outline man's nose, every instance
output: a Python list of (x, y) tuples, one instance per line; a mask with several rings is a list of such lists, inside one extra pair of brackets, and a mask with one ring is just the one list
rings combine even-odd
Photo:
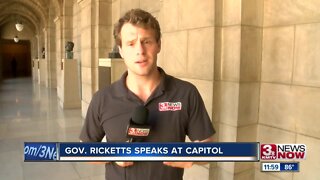
[(144, 42), (138, 41), (136, 45), (136, 51), (137, 55), (140, 55), (144, 54), (144, 48), (143, 43)]

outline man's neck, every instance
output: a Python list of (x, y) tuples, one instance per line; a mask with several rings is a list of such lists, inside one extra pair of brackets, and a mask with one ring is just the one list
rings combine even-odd
[(157, 69), (155, 72), (148, 76), (140, 76), (128, 73), (128, 75), (126, 79), (126, 84), (129, 90), (133, 92), (136, 95), (145, 103), (152, 93), (160, 83), (161, 79), (161, 76), (159, 71)]

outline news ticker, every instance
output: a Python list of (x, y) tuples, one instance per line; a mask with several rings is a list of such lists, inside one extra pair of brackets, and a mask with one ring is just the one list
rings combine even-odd
[[(26, 162), (31, 161), (113, 161), (204, 161), (209, 162), (216, 161), (220, 161), (224, 162), (229, 161), (235, 162), (239, 161), (250, 162), (284, 160), (301, 160), (306, 158), (306, 154), (307, 148), (305, 144), (261, 144), (257, 142), (241, 143), (237, 142), (221, 143), (137, 143), (89, 143), (75, 142), (71, 143), (47, 142), (25, 142), (24, 147), (24, 159)], [(279, 172), (286, 171), (299, 172), (299, 162), (261, 162), (261, 172)]]
[(35, 142), (25, 142), (24, 147), (24, 160), (27, 161), (209, 161), (259, 161), (259, 143), (253, 142), (255, 143), (137, 143), (139, 142), (131, 143), (85, 143), (79, 142), (75, 143)]

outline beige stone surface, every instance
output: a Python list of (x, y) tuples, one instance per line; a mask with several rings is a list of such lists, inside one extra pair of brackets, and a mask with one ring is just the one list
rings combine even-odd
[(80, 108), (81, 106), (79, 84), (78, 77), (78, 73), (77, 60), (75, 59), (62, 59), (63, 65), (62, 77), (61, 82), (61, 92), (59, 102), (60, 106), (64, 109), (75, 108)]
[(255, 169), (252, 169), (238, 173), (235, 174), (234, 177), (235, 180), (254, 180), (255, 178)]
[(240, 73), (240, 79), (243, 83), (243, 81), (250, 82), (255, 82), (260, 81), (261, 67), (261, 63), (262, 41), (262, 30), (261, 28), (249, 27), (245, 26), (241, 28), (241, 52)]
[(97, 24), (102, 25), (111, 26), (112, 24), (112, 4), (110, 2), (106, 1), (99, 1), (99, 12), (95, 14), (99, 17), (96, 18), (99, 19), (99, 23)]
[(40, 60), (42, 59), (37, 59), (37, 65), (38, 69), (37, 67), (37, 72), (38, 76), (37, 74), (38, 77), (37, 81), (38, 79), (37, 83), (40, 84), (41, 83), (41, 79), (40, 68)]
[(251, 124), (253, 125), (239, 126), (238, 125), (237, 132), (237, 141), (240, 142), (257, 142), (258, 140), (257, 141), (258, 125), (256, 124)]
[(293, 180), (307, 180), (305, 179), (312, 180), (317, 180), (320, 174), (320, 170), (319, 172), (320, 166), (319, 162), (320, 156), (319, 154), (320, 150), (320, 142), (319, 138), (314, 138), (302, 135), (298, 135), (297, 138), (297, 143), (302, 144), (306, 144), (307, 148), (306, 156), (306, 160), (304, 160), (300, 161), (300, 172), (298, 173), (294, 173), (293, 176)]
[[(219, 142), (236, 142), (237, 140), (237, 127), (235, 126), (228, 125), (221, 123), (219, 123)], [(231, 169), (230, 165), (231, 167), (232, 165), (232, 172), (233, 170), (233, 166), (234, 164), (231, 165), (229, 164), (222, 166), (219, 167), (225, 167), (222, 169)]]
[(294, 88), (294, 100), (295, 98), (294, 108), (292, 113), (293, 115), (296, 119), (296, 131), (299, 133), (309, 136), (313, 137), (320, 138), (320, 123), (319, 119), (320, 115), (320, 102), (319, 104), (320, 96), (320, 89), (318, 88), (306, 87), (298, 86)]
[(258, 139), (260, 143), (268, 143), (285, 144), (291, 144), (296, 142), (296, 134), (292, 132), (274, 127), (272, 127), (265, 125), (259, 125), (258, 128), (258, 134), (257, 139)]
[(92, 31), (94, 30), (89, 27), (85, 27), (87, 28), (82, 28), (81, 31), (81, 48), (84, 49), (90, 48), (92, 44), (93, 41), (94, 43), (94, 40), (92, 38)]
[(90, 102), (88, 102), (82, 99), (81, 102), (81, 115), (84, 119), (86, 116), (89, 105)]
[(120, 16), (122, 16), (129, 10), (135, 8), (139, 8), (140, 4), (140, 0), (120, 0)]
[(292, 71), (294, 55), (293, 57), (294, 45), (294, 26), (284, 26), (286, 27), (265, 28), (263, 31), (263, 41), (262, 64), (262, 70), (261, 79), (262, 81), (271, 82), (283, 83), (290, 84), (292, 81), (292, 77), (293, 69)]
[(214, 111), (214, 120), (219, 122), (222, 123), (233, 126), (237, 126), (238, 121), (239, 91), (239, 83), (231, 82), (226, 82), (222, 81), (220, 82), (215, 82), (214, 87), (213, 107)]
[(80, 15), (81, 19), (81, 29), (86, 27), (91, 26), (92, 20), (91, 21), (92, 16), (91, 18), (92, 13), (92, 9), (90, 5), (90, 4), (85, 5), (84, 3), (83, 6), (81, 4), (80, 8), (81, 6), (81, 11)]
[(319, 9), (320, 5), (320, 1), (316, 0), (308, 0), (304, 1), (296, 0), (267, 0), (269, 1), (264, 1), (264, 26), (270, 26), (287, 25), (294, 24), (307, 23), (318, 22), (319, 20), (320, 13)]
[(115, 24), (117, 22), (120, 17), (120, 0), (114, 0), (112, 3), (112, 24)]
[(163, 21), (162, 25), (161, 23), (162, 32), (167, 32), (174, 31), (178, 29), (179, 22), (178, 17), (179, 19), (179, 8), (178, 1), (176, 0), (165, 0), (163, 3), (163, 8), (161, 9), (161, 13)]
[(177, 31), (179, 32), (167, 33), (163, 34), (162, 43), (162, 48), (163, 58), (161, 63), (165, 69), (168, 74), (173, 74), (171, 75), (182, 77), (186, 77), (187, 71), (187, 62), (186, 64), (187, 56), (187, 35), (188, 35), (187, 31)]
[(124, 59), (118, 58), (119, 59), (114, 58), (109, 60), (111, 60), (111, 83), (112, 83), (120, 79), (125, 71), (127, 71), (127, 68), (123, 60)]
[(45, 86), (47, 87), (48, 76), (47, 71), (48, 73), (47, 66), (47, 60), (45, 59), (40, 59), (39, 62), (39, 67), (40, 65), (39, 71), (40, 69), (39, 73), (40, 71), (40, 84)]
[[(257, 138), (261, 144), (266, 143), (286, 144), (291, 144), (296, 143), (296, 134), (292, 132), (289, 132), (285, 130), (267, 126), (261, 125), (259, 125), (258, 130), (258, 134)], [(294, 173), (284, 173), (286, 172), (281, 173), (275, 172), (273, 173), (271, 172), (267, 174), (265, 173), (261, 173), (260, 175), (260, 163), (256, 163), (255, 165), (256, 171), (256, 178), (260, 179), (264, 179), (268, 177), (273, 176), (277, 177), (277, 179), (291, 179), (293, 174)]]
[(82, 83), (90, 84), (91, 83), (92, 69), (89, 67), (82, 67), (81, 70)]
[(246, 0), (242, 1), (241, 22), (242, 24), (247, 25), (258, 27), (262, 27), (263, 25), (264, 7), (264, 0)]
[(256, 124), (258, 121), (259, 115), (259, 111), (260, 91), (260, 84), (258, 83), (240, 83), (239, 94), (239, 107), (238, 112), (238, 126), (248, 125), (252, 124)]
[(261, 86), (260, 100), (259, 117), (259, 123), (267, 124), (271, 126), (291, 131), (296, 131), (296, 126), (295, 107), (296, 105), (294, 99), (294, 92), (292, 87), (288, 85), (284, 85), (267, 83), (262, 83)]
[[(104, 26), (100, 27), (98, 31), (99, 31), (99, 37), (97, 41), (99, 45), (98, 46), (96, 45), (97, 48), (101, 48), (101, 44), (102, 45), (106, 48), (112, 49), (113, 48), (113, 44), (112, 46), (114, 40), (113, 35), (113, 27), (111, 26)], [(106, 49), (102, 50), (107, 52), (107, 50)], [(108, 57), (106, 56), (98, 56), (101, 57)]]
[(320, 87), (320, 51), (318, 50), (320, 47), (320, 23), (315, 23), (317, 24), (312, 24), (300, 25), (296, 27), (295, 53), (295, 59), (293, 79), (293, 83), (296, 84), (311, 86), (315, 86)]
[(211, 28), (202, 28), (188, 31), (188, 61), (187, 67), (188, 77), (199, 79), (208, 80), (213, 80), (213, 76), (214, 52), (214, 28), (210, 27)]
[(261, 172), (259, 167), (259, 169), (257, 168), (255, 172), (255, 174), (254, 179), (261, 180), (266, 180), (264, 179), (273, 180), (278, 180), (283, 179), (288, 180), (292, 180), (292, 177), (294, 173), (283, 172), (279, 173), (269, 173)]
[(37, 59), (33, 59), (33, 63), (32, 61), (33, 65), (32, 71), (33, 81), (38, 82), (38, 60)]
[(235, 81), (239, 81), (240, 79), (240, 62), (241, 34), (241, 30), (240, 26), (232, 26), (228, 27), (222, 28), (221, 36), (221, 59), (217, 59), (215, 60), (220, 61), (220, 67), (216, 67), (216, 68), (220, 69), (220, 75), (221, 80)]
[(86, 49), (82, 49), (81, 54), (81, 66), (84, 67), (92, 67), (93, 62), (91, 60), (92, 53), (92, 49), (88, 49), (90, 48)]
[(140, 0), (140, 8), (152, 13), (158, 11), (160, 11), (161, 6), (163, 2), (163, 0)]
[(183, 78), (179, 78), (181, 79), (189, 82), (196, 86), (203, 100), (208, 113), (212, 121), (212, 109), (213, 89), (213, 83), (212, 81), (208, 81), (195, 79)]
[(82, 81), (82, 101), (86, 103), (90, 103), (93, 95), (92, 85), (91, 84), (83, 83)]
[(205, 27), (214, 25), (214, 1), (208, 1), (188, 0), (189, 1), (182, 0), (178, 0), (179, 9), (175, 9), (179, 11), (178, 19), (179, 25), (179, 29), (187, 29), (192, 28)]
[(232, 174), (234, 173), (224, 169), (221, 169), (219, 166), (216, 170), (217, 171), (216, 174), (216, 178), (213, 179), (224, 180), (233, 179), (234, 174)]
[(183, 179), (186, 180), (198, 180), (200, 176), (202, 180), (208, 180), (209, 176), (209, 169), (203, 166), (195, 165), (194, 164), (191, 168), (185, 169), (184, 174), (184, 175)]
[(242, 1), (240, 0), (216, 0), (215, 3), (215, 13), (216, 17), (215, 24), (219, 26), (224, 26), (237, 25), (241, 24), (241, 7)]

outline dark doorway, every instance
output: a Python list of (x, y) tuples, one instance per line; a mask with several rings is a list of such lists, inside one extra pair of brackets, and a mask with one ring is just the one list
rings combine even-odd
[(0, 66), (2, 74), (3, 79), (19, 77), (30, 77), (31, 75), (31, 56), (30, 41), (26, 40), (21, 40), (17, 43), (16, 43), (12, 40), (3, 40), (3, 38), (0, 42), (0, 62), (1, 66)]

